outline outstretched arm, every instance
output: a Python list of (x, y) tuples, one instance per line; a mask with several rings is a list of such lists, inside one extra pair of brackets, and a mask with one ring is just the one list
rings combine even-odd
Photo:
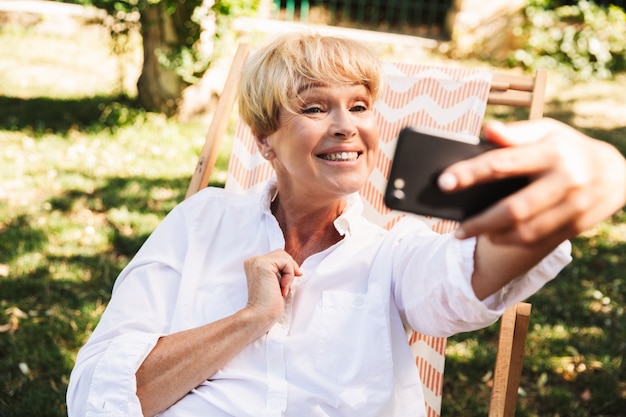
[(478, 236), (475, 269), (475, 289), (478, 296), (495, 292), (518, 274), (529, 268), (563, 241), (576, 235), (605, 219), (626, 204), (626, 161), (619, 151), (607, 143), (591, 138), (564, 124), (550, 118), (534, 121), (515, 122), (507, 125), (491, 124), (486, 126), (484, 132), (486, 137), (507, 147), (455, 164), (444, 171), (439, 183), (445, 191), (459, 190), (487, 180), (526, 174), (533, 179), (530, 185), (462, 224), (456, 233), (459, 238)]

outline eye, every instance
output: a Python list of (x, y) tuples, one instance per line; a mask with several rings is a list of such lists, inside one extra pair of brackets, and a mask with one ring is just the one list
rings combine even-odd
[(368, 107), (362, 104), (361, 104), (353, 106), (350, 110), (352, 112), (364, 112), (368, 110)]
[(316, 114), (324, 112), (322, 111), (324, 110), (320, 107), (318, 106), (312, 106), (302, 109), (302, 113), (305, 114)]

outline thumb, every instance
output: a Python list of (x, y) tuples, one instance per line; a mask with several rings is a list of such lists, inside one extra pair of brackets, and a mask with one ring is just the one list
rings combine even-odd
[(295, 277), (302, 275), (299, 265), (294, 261), (291, 263), (287, 263), (284, 267), (280, 269), (279, 273), (280, 275), (279, 279), (279, 283), (281, 288), (281, 293), (284, 297), (289, 293), (291, 289), (291, 285)]

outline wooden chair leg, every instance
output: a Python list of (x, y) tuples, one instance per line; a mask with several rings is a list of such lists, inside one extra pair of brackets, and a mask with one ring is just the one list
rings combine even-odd
[(515, 413), (522, 368), (525, 344), (531, 311), (531, 305), (527, 303), (519, 303), (507, 309), (501, 320), (501, 324), (491, 399), (490, 404), (489, 417), (513, 417)]

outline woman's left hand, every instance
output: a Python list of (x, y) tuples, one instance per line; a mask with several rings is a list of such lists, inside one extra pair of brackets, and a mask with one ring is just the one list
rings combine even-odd
[(494, 243), (531, 245), (547, 239), (556, 242), (572, 237), (591, 227), (610, 216), (626, 204), (626, 162), (617, 149), (605, 142), (591, 138), (564, 124), (551, 119), (507, 123), (485, 125), (484, 133), (487, 138), (506, 147), (457, 163), (446, 169), (440, 178), (440, 184), (445, 191), (459, 190), (480, 182), (507, 177), (524, 175), (533, 179), (528, 186), (461, 224), (456, 235), (461, 238), (487, 234)]

